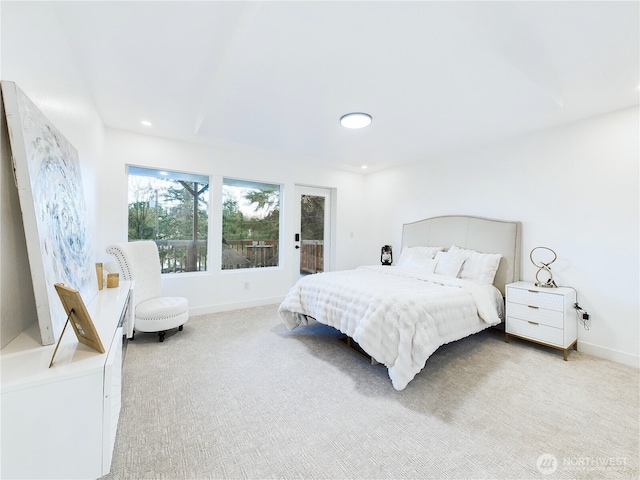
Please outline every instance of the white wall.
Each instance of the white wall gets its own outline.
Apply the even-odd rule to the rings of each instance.
[[[83,80],[82,75],[53,11],[48,3],[14,2],[1,2],[1,79],[15,82],[57,128],[78,150],[89,219],[90,232],[95,238],[96,230],[96,166],[102,164],[104,147],[103,125]],[[18,334],[24,327],[36,321],[34,303],[21,218],[14,184],[12,180],[10,150],[6,143],[8,139],[3,121],[1,158],[2,164],[2,205],[1,232],[2,277],[0,303],[2,313],[1,324],[2,346]]]
[[[222,149],[105,129],[55,12],[48,3],[1,2],[2,46],[2,80],[14,81],[45,115],[78,150],[96,262],[111,260],[104,251],[107,244],[127,239],[125,164],[132,164],[182,170],[214,175],[214,185],[223,175],[279,183],[284,185],[282,264],[280,268],[235,272],[212,271],[205,274],[189,274],[164,277],[163,287],[167,293],[187,296],[193,314],[276,301],[285,295],[295,278],[292,257],[286,254],[293,251],[294,184],[303,184],[335,189],[334,268],[351,268],[361,263],[362,249],[358,248],[365,235],[364,202],[364,176],[325,168],[304,166],[292,159],[244,148]],[[35,319],[32,293],[20,216],[14,197],[7,195],[11,188],[10,152],[3,142],[1,179],[3,185],[2,204],[2,321],[3,345]],[[219,224],[212,220],[212,239],[221,237]],[[218,242],[212,241],[212,260],[220,258]],[[243,289],[247,280],[250,284],[249,292]],[[15,302],[17,296],[23,301]]]
[[[2,45],[2,80],[14,81],[78,151],[83,177],[83,182],[92,231],[96,228],[95,212],[96,166],[102,164],[104,148],[104,127],[82,74],[51,4],[44,2],[3,2],[1,7]]]
[[[163,275],[163,289],[166,294],[185,296],[189,299],[191,314],[198,314],[281,301],[293,283],[297,266],[293,266],[293,225],[295,208],[294,187],[298,184],[329,188],[335,190],[334,247],[333,269],[353,268],[363,262],[361,244],[366,235],[366,223],[362,213],[365,209],[364,196],[364,176],[332,169],[310,166],[289,158],[263,151],[246,148],[225,148],[175,141],[108,129],[105,167],[101,173],[101,181],[107,186],[99,203],[103,206],[100,216],[103,227],[100,236],[102,251],[109,243],[127,241],[127,188],[126,165],[133,165],[175,170],[212,176],[210,210],[209,272]],[[223,176],[281,184],[283,188],[281,219],[281,263],[279,267],[228,271],[220,271],[221,245],[221,188]],[[249,291],[244,288],[245,282],[249,282]],[[102,260],[108,261],[110,257],[105,254]]]
[[[367,251],[386,243],[401,245],[401,224],[437,215],[465,214],[520,221],[523,225],[522,263],[521,278],[534,282],[536,269],[529,260],[529,253],[535,246],[547,246],[556,251],[559,257],[552,267],[557,284],[577,288],[579,304],[591,314],[590,331],[579,328],[579,349],[585,352],[637,366],[640,340],[639,323],[639,121],[636,107],[473,150],[427,160],[367,176],[368,215],[376,220],[370,233],[371,242]]]

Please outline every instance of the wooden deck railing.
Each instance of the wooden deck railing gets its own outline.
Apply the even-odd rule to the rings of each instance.
[[[171,273],[201,271],[206,271],[207,267],[207,240],[201,240],[195,241],[191,240],[155,240],[159,250],[162,273]]]
[[[232,240],[226,242],[227,247],[231,249],[233,253],[229,252],[225,253],[225,247],[223,244],[223,254],[222,269],[252,268],[274,266],[278,266],[279,244],[278,240],[255,241],[249,240]]]
[[[323,260],[324,256],[324,242],[321,240],[302,240],[301,245],[300,272],[308,274],[318,273],[324,271],[324,264]]]
[[[207,271],[207,241],[203,240],[196,241],[182,240],[158,240],[157,243],[160,255],[161,268],[163,273],[171,273],[197,271]],[[266,241],[237,240],[226,242],[226,246],[223,245],[223,256],[222,269],[254,268],[278,265],[279,245],[278,240]],[[324,271],[324,242],[320,240],[302,240],[301,245],[300,269],[301,273],[316,273]],[[225,253],[225,249],[229,249],[233,251]]]

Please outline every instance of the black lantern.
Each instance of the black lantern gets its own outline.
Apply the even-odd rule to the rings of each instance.
[[[392,249],[390,245],[384,245],[381,250],[381,264],[384,265],[391,265],[393,261],[392,253]]]

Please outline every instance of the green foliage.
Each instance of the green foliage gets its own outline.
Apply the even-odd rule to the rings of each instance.
[[[128,226],[128,236],[129,240],[153,239],[154,233],[153,220],[150,209],[149,202],[142,202],[138,201],[129,205]]]
[[[253,215],[241,210],[237,200],[227,197],[223,202],[223,237],[224,241],[241,240],[278,240],[279,236],[279,190],[267,189],[251,189],[242,196],[250,203],[254,211]],[[231,190],[236,187],[225,187]]]
[[[324,217],[325,201],[324,197],[311,195],[303,195],[301,203],[301,235],[304,240],[324,240]]]
[[[197,229],[195,240],[206,240],[208,235],[208,202],[203,194],[208,189],[207,185],[203,186],[196,183],[152,180],[154,185],[148,180],[144,183],[145,177],[139,177],[130,182],[130,189],[135,190],[129,194],[136,200],[129,204],[128,224],[129,240],[151,239],[156,240],[194,240],[194,225]],[[196,193],[198,199],[197,220],[194,224],[194,193]]]
[[[179,246],[169,242],[180,240],[207,240],[208,232],[208,203],[205,194],[209,186],[192,182],[133,175],[129,176],[129,240],[140,240],[147,239],[159,241],[161,245],[160,254],[163,271],[189,271],[206,267],[206,251],[195,260],[193,246]],[[228,185],[224,187],[224,197],[222,209],[223,242],[240,241],[279,241],[279,206],[280,188],[256,188],[248,182],[238,185]],[[242,256],[248,254],[244,251],[238,254]]]
[[[223,203],[223,207],[222,211],[223,217],[223,238],[226,240],[232,240],[241,239],[246,232],[243,227],[244,223],[244,214],[239,210],[237,201],[230,199],[226,199]]]
[[[279,205],[279,191],[271,189],[262,189],[248,192],[245,197],[252,205],[255,204],[255,211],[264,210],[266,215],[278,209]]]

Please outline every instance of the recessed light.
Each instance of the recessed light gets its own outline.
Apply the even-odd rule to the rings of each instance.
[[[361,169],[363,169],[363,170],[368,168],[368,166],[367,165],[363,165],[362,164]]]
[[[141,123],[143,126],[147,126],[148,127],[152,126],[151,122],[150,122],[146,120],[142,120]]]
[[[372,118],[370,114],[359,112],[354,112],[343,115],[340,119],[340,122],[343,127],[352,129],[356,129],[363,128],[369,126],[372,122]]]

